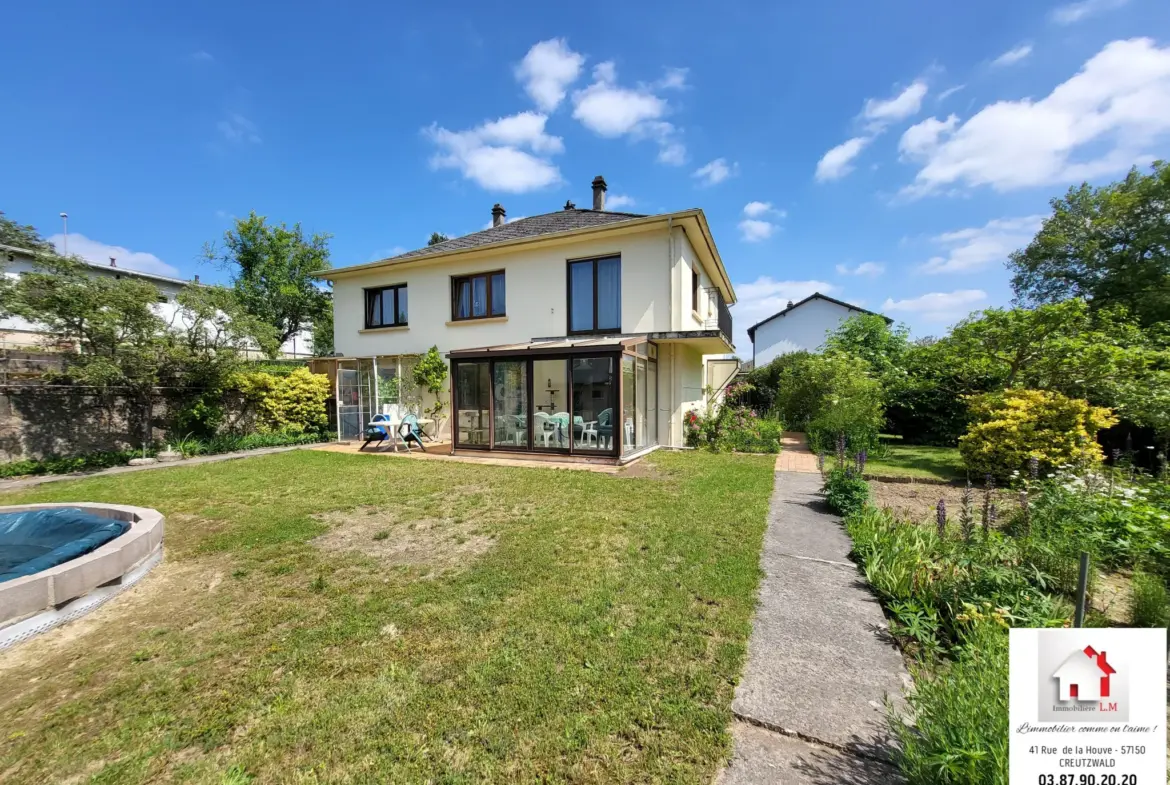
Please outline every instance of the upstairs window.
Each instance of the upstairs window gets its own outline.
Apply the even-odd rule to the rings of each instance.
[[[700,313],[700,276],[697,267],[692,267],[692,310],[696,313]]]
[[[392,286],[365,290],[365,329],[401,326],[406,326],[408,322],[408,293],[406,283]]]
[[[452,277],[452,321],[499,317],[506,316],[506,288],[504,270],[465,276]]]
[[[621,266],[620,257],[573,261],[568,264],[568,334],[590,333],[612,333],[621,331]]]

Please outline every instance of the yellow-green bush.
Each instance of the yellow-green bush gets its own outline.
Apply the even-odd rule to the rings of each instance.
[[[974,477],[989,474],[1003,479],[1015,471],[1022,471],[1030,458],[1037,458],[1045,468],[1066,464],[1079,465],[1099,462],[1103,456],[1096,439],[1097,432],[1118,422],[1109,408],[1091,406],[1087,401],[1069,398],[1056,392],[1025,389],[1010,389],[1004,391],[966,397],[974,420],[967,433],[959,439],[960,452],[968,470]]]
[[[256,407],[258,430],[265,431],[295,433],[318,431],[324,428],[328,423],[325,402],[330,392],[329,378],[325,375],[312,373],[306,368],[298,368],[288,375],[278,376],[264,372],[255,372],[237,375],[234,386]]]

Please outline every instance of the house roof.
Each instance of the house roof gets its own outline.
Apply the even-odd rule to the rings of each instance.
[[[859,313],[871,315],[880,316],[889,324],[893,324],[893,319],[885,316],[820,293],[815,291],[813,294],[758,322],[747,330],[749,338],[754,344],[754,335],[757,328],[777,318],[782,317],[813,300],[820,299],[846,308]]]
[[[674,212],[648,215],[567,207],[558,211],[529,217],[372,262],[333,268],[312,274],[316,277],[331,280],[365,273],[375,269],[403,264],[423,263],[463,254],[502,252],[515,246],[529,243],[567,241],[582,235],[604,231],[638,232],[657,224],[668,224],[684,230],[729,305],[736,303],[735,293],[702,210],[694,208]]]
[[[524,218],[404,253],[382,260],[387,262],[443,254],[451,251],[468,249],[506,241],[595,227],[646,217],[640,214],[573,208]]]
[[[194,285],[191,281],[150,273],[123,267],[114,267],[77,256],[73,257],[96,270],[159,282],[164,282],[181,286],[187,286]],[[35,258],[39,251],[31,249],[0,244],[0,251]]]

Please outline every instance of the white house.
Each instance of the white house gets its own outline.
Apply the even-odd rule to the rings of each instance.
[[[1069,656],[1052,676],[1059,681],[1059,701],[1075,700],[1088,701],[1096,701],[1110,696],[1110,677],[1117,672],[1107,661],[1106,652],[1097,652],[1091,646],[1075,652]]]
[[[838,328],[842,322],[858,314],[880,315],[817,292],[796,303],[789,302],[786,308],[750,327],[747,331],[753,345],[753,363],[755,367],[766,365],[780,355],[800,351],[815,352],[822,348],[827,335]]]
[[[563,209],[506,223],[504,208],[495,204],[491,228],[376,262],[333,269],[319,275],[333,282],[336,358],[332,363],[336,380],[339,438],[358,438],[372,415],[398,405],[399,380],[432,345],[450,362],[449,416],[438,435],[451,437],[454,451],[489,450],[627,460],[659,445],[683,445],[683,415],[706,404],[705,389],[719,394],[738,369],[738,361],[708,357],[732,351],[730,311],[735,295],[703,212],[699,208],[652,216],[604,210],[605,179],[593,180],[593,209],[578,209],[569,201]]]
[[[185,287],[200,285],[198,275],[191,281],[139,271],[118,266],[116,259],[111,258],[108,264],[101,264],[94,261],[77,257],[89,266],[89,274],[94,278],[131,278],[149,282],[159,290],[159,303],[155,310],[163,320],[172,321],[178,308],[175,298]],[[7,348],[40,348],[43,342],[44,327],[14,316],[0,318],[0,346]],[[0,269],[7,276],[18,276],[36,269],[34,253],[27,249],[0,244]],[[312,356],[310,331],[302,331],[284,343],[281,349],[281,356],[287,358],[305,357]],[[254,353],[260,355],[258,347]]]

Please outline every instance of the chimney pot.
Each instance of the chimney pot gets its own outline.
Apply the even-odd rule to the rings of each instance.
[[[193,283],[197,285],[200,281],[199,275],[195,275],[194,278]]]
[[[598,211],[605,211],[605,193],[607,189],[607,185],[603,176],[599,175],[592,180],[593,202],[593,210]]]
[[[571,210],[576,209],[575,204],[571,200],[567,200],[563,209],[567,211],[567,210]]]
[[[492,228],[497,227],[505,223],[506,210],[497,202],[493,207],[491,212],[492,214]]]
[[[787,302],[787,308],[792,308],[794,303],[792,302],[794,301],[790,300],[788,301]]]
[[[111,256],[110,258],[109,256],[109,266],[112,267],[116,267],[116,258]]]

